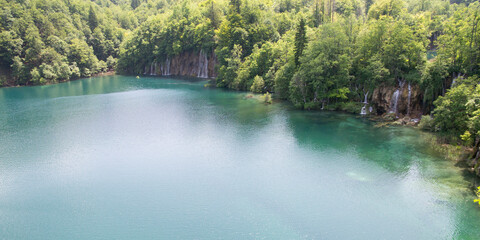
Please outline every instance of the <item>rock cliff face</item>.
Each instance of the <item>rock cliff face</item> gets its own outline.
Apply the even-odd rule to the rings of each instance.
[[[144,74],[147,75],[168,76],[172,75],[175,76],[184,76],[204,78],[212,78],[216,77],[215,66],[218,62],[214,53],[205,53],[203,50],[199,52],[185,52],[175,56],[170,59],[168,58],[162,62],[153,62],[149,65],[145,66]]]
[[[388,86],[380,86],[373,91],[372,99],[372,103],[376,111],[379,115],[387,113],[394,114],[398,117],[403,117],[408,116],[412,118],[417,118],[421,117],[422,113],[423,93],[419,87],[415,85],[411,85],[404,82],[400,82],[396,87]]]

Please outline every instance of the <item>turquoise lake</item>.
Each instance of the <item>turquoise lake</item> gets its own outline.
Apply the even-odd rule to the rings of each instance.
[[[462,169],[432,150],[426,142],[427,134],[407,127],[377,127],[370,121],[355,115],[330,112],[312,112],[296,110],[286,103],[264,104],[259,97],[248,93],[205,88],[206,81],[147,77],[105,76],[45,86],[0,89],[0,239],[480,239],[480,208],[473,203],[472,180]]]

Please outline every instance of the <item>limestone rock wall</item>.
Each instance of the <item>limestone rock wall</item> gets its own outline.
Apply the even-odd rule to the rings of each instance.
[[[153,62],[146,66],[145,65],[144,75],[167,76],[185,76],[192,77],[209,78],[213,78],[217,76],[215,69],[215,65],[217,64],[217,60],[215,55],[213,52],[209,53],[194,51],[185,52],[175,56],[170,59],[168,58],[161,62]]]
[[[413,118],[417,118],[421,116],[423,112],[423,91],[416,85],[408,85],[408,83],[404,83],[402,87],[400,84],[394,87],[392,86],[380,86],[374,90],[371,101],[377,114],[393,113],[400,117],[409,116]]]

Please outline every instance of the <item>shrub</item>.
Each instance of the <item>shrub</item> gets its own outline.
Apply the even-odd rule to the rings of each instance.
[[[424,130],[433,131],[434,129],[434,122],[433,118],[429,115],[423,115],[418,125],[420,129]]]
[[[462,140],[465,146],[471,146],[473,145],[473,141],[472,134],[467,130],[468,131],[464,131],[466,132],[459,137],[462,139]]]
[[[100,72],[106,72],[108,69],[107,63],[102,60],[100,60],[99,62],[98,60],[98,64],[97,67]]]
[[[349,102],[342,104],[341,109],[341,110],[346,112],[358,114],[360,113],[362,108],[364,105],[363,103],[355,102]],[[367,105],[367,109],[368,111],[368,107]]]
[[[35,84],[42,84],[44,80],[43,79],[41,76],[41,75],[37,68],[36,67],[34,68],[30,71],[31,79],[31,81]]]
[[[43,77],[44,78],[48,80],[52,80],[55,81],[58,77],[56,72],[53,66],[52,66],[48,64],[44,63],[42,64],[41,64],[39,68],[40,68],[41,74]]]
[[[107,63],[106,61],[108,69],[109,70],[115,70],[116,68],[117,63],[117,59],[116,59],[111,56],[110,55],[107,59]]]
[[[265,84],[263,77],[256,75],[258,76],[255,76],[253,83],[250,90],[255,93],[259,93],[263,92]]]
[[[308,102],[303,105],[304,107],[304,109],[310,110],[314,110],[322,108],[321,107],[321,106],[319,102],[309,101],[311,102]]]
[[[473,201],[477,203],[478,203],[480,207],[480,187],[477,187],[477,189],[476,194],[478,198]]]
[[[268,92],[267,91],[264,95],[264,102],[268,104],[271,104],[272,102],[272,98],[270,93]]]

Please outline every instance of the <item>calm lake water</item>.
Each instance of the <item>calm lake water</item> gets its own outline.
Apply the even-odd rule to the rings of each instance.
[[[480,210],[473,202],[474,197],[469,185],[472,180],[463,176],[463,171],[431,150],[425,142],[425,134],[414,129],[401,127],[377,128],[370,122],[357,116],[339,113],[297,111],[284,102],[266,106],[256,97],[250,98],[248,93],[203,88],[205,81],[142,77],[108,76],[46,86],[0,89],[0,239],[480,239]]]

